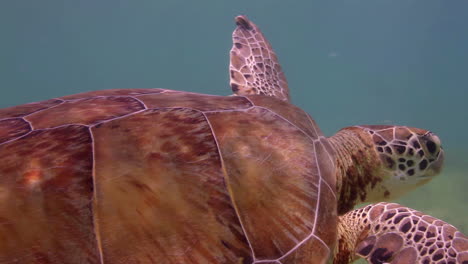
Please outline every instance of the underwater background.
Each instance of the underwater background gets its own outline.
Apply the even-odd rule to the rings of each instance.
[[[0,2],[0,108],[71,94],[93,90],[116,88],[164,88],[229,96],[228,56],[235,15],[245,14],[260,27],[275,49],[288,79],[293,103],[303,108],[314,117],[326,135],[330,136],[342,127],[358,124],[399,124],[429,129],[441,137],[446,154],[446,166],[441,175],[428,184],[398,200],[398,202],[450,222],[468,235],[468,1],[416,0],[346,0],[342,1],[278,0],[240,0],[236,1],[208,0],[192,1],[170,0],[159,1],[151,0],[130,1],[112,0],[91,1],[53,0],[16,0]]]

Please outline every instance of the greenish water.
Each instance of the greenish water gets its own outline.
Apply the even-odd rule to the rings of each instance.
[[[441,176],[398,202],[423,211],[450,222],[468,234],[468,144],[466,138],[468,127],[468,15],[468,1],[414,0],[402,1],[376,0],[316,1],[251,0],[233,1],[212,0],[194,1],[167,0],[163,1],[118,1],[114,0],[90,1],[16,0],[0,2],[0,108],[84,91],[114,88],[166,88],[224,95],[229,94],[227,66],[234,15],[245,14],[260,26],[275,48],[288,78],[294,103],[311,113],[328,136],[342,127],[357,124],[399,124],[425,128],[436,132],[442,139],[447,155],[446,169]]]

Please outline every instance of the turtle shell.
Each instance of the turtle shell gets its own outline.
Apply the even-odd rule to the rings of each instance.
[[[333,151],[312,119],[302,110],[286,102],[268,96],[214,96],[158,89],[131,89],[90,92],[0,110],[0,263],[156,263],[160,264],[191,263],[250,263],[261,260],[265,263],[320,263],[327,259],[336,239],[336,206]]]

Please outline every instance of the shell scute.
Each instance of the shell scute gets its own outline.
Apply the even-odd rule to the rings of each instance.
[[[330,254],[330,250],[327,245],[324,244],[319,240],[313,237],[312,237],[300,245],[290,254],[281,259],[279,263],[284,264],[308,263],[315,264],[320,264],[324,263],[324,260],[327,260]]]
[[[228,110],[243,109],[253,106],[246,98],[237,96],[229,96],[231,97],[190,93],[173,91],[169,91],[164,93],[143,95],[136,97],[146,104],[148,108],[177,107],[185,107],[203,111],[217,111]]]
[[[269,109],[282,117],[287,121],[292,123],[304,132],[313,139],[317,139],[318,137],[323,136],[323,134],[313,119],[305,112],[299,108],[286,102],[270,96],[253,95],[249,95],[248,98],[257,106],[263,107]]]
[[[0,174],[21,175],[14,181],[10,179],[3,187],[10,196],[13,184],[18,184],[25,189],[23,200],[30,196],[28,187],[45,196],[30,206],[37,209],[49,204],[58,207],[57,212],[65,212],[56,221],[72,230],[79,227],[62,224],[63,219],[76,219],[88,234],[75,234],[77,246],[83,252],[91,251],[90,262],[100,255],[107,261],[114,263],[124,260],[128,262],[153,261],[172,263],[188,262],[193,260],[197,263],[250,263],[256,260],[281,258],[287,263],[301,255],[303,248],[317,248],[318,243],[328,249],[335,232],[313,231],[319,224],[324,231],[334,229],[336,216],[328,212],[336,202],[331,190],[334,188],[332,164],[326,155],[331,155],[331,149],[311,118],[300,109],[277,99],[237,96],[224,97],[163,90],[148,89],[143,91],[116,90],[86,93],[5,111],[21,117],[6,116],[0,123],[2,130],[0,152],[10,153],[10,159],[22,160],[28,168],[0,167]],[[26,246],[39,246],[38,254],[54,263],[70,262],[66,255],[54,255],[55,249],[47,246],[51,240],[70,236],[58,227],[47,234],[34,228],[30,234],[19,234],[17,239],[25,239]],[[87,210],[82,211],[65,209],[73,197]],[[45,244],[38,244],[25,238],[40,236]],[[42,229],[41,215],[27,211],[25,215],[38,218]],[[12,256],[29,252],[11,251]],[[75,181],[81,181],[81,189],[75,186]],[[11,222],[19,215],[6,219]],[[14,228],[26,229],[23,225]],[[6,194],[0,190],[0,197]],[[68,198],[66,191],[72,192]]]
[[[165,92],[168,90],[162,89],[153,88],[150,88],[146,89],[114,89],[100,90],[87,92],[71,95],[60,97],[60,99],[67,100],[73,100],[93,97],[106,96],[135,96],[145,94],[152,94]]]
[[[55,99],[51,99],[49,100],[43,101],[41,102],[31,103],[0,109],[0,119],[19,117],[22,117],[37,111],[40,111],[54,106],[59,104],[63,102],[63,100]]]
[[[104,123],[98,127],[91,128],[95,142],[95,168],[96,204],[95,209],[104,255],[104,260],[110,263],[119,263],[125,258],[127,263],[151,262],[164,263],[238,263],[239,258],[251,262],[252,256],[225,185],[222,167],[215,139],[203,112],[185,108],[148,109],[148,110]]]
[[[24,120],[20,118],[11,118],[13,119],[8,119],[0,120],[0,144],[16,138],[26,134],[31,131],[31,128],[29,124]]]
[[[68,126],[50,130],[35,131],[17,140],[5,143],[0,146],[0,211],[0,236],[6,238],[0,245],[0,262],[9,263],[17,257],[21,263],[36,263],[40,260],[49,263],[96,263],[99,259],[92,221],[92,197],[93,193],[92,174],[92,160],[91,139],[88,128],[83,126]]]
[[[322,177],[319,167],[323,165],[321,156],[315,160],[314,140],[295,125],[267,108],[261,107],[254,107],[245,111],[231,112],[215,112],[206,114],[216,136],[223,159],[226,172],[226,182],[231,194],[233,202],[255,255],[256,260],[274,260],[285,257],[287,253],[293,254],[319,224],[315,220],[318,213],[318,200],[323,198],[323,203],[330,207],[330,214],[323,213],[324,217],[329,217],[327,221],[321,222],[323,230],[333,230],[336,226],[336,215],[332,214],[333,204],[336,204],[335,197],[324,195],[319,191]]]
[[[215,111],[236,110],[245,109],[253,106],[251,102],[245,97],[233,96],[217,96],[158,89],[114,89],[112,90],[107,90],[83,93],[46,101],[17,106],[0,110],[0,121],[20,117],[27,121],[31,124],[33,129],[46,129],[71,124],[77,124],[91,126],[130,114],[146,109],[157,108],[190,108],[202,111]],[[11,137],[0,135],[0,141],[10,141]],[[7,128],[10,131],[17,130],[16,125],[12,125]],[[2,123],[6,127],[7,122]],[[16,134],[20,134],[21,131],[17,131]]]
[[[67,101],[50,109],[31,114],[25,118],[32,124],[35,129],[44,129],[69,124],[75,124],[90,125],[107,120],[119,117],[145,109],[143,105],[136,99],[129,97],[119,97],[107,96],[105,97],[97,97],[85,98],[72,101]]]
[[[327,245],[330,253],[334,247],[337,237],[337,228],[333,228],[337,226],[337,209],[336,196],[334,190],[327,184],[322,179],[320,190],[320,194],[318,203],[317,207],[318,213],[314,233],[317,238],[317,240],[321,240],[322,244]]]

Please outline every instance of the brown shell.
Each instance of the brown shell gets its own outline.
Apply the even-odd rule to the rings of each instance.
[[[334,172],[331,149],[312,119],[300,109],[288,103],[267,96],[215,96],[156,89],[134,89],[91,92],[0,110],[0,263],[153,263],[164,264],[187,263],[251,263],[258,260],[272,260],[264,263],[321,263],[327,258],[336,238],[336,206]]]

